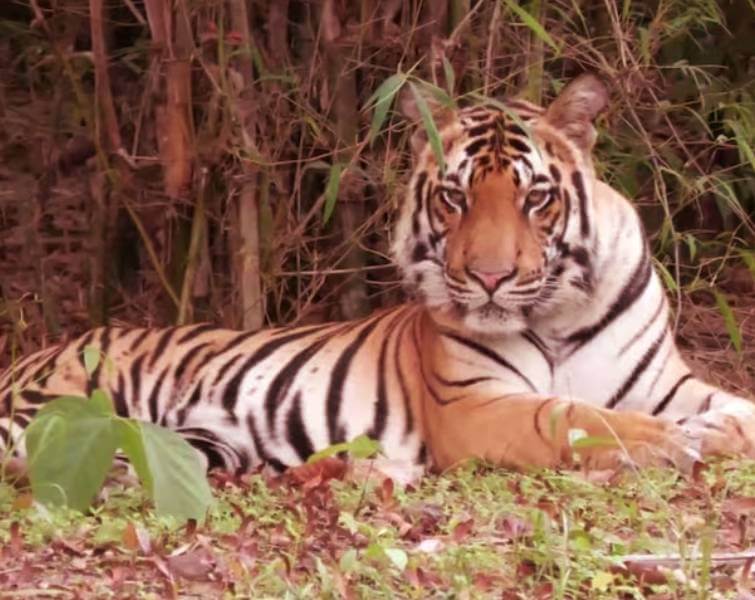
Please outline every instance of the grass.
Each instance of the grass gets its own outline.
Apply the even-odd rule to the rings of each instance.
[[[154,516],[140,490],[133,485],[114,483],[107,488],[107,499],[89,514],[39,508],[27,495],[3,484],[0,488],[0,536],[3,560],[0,576],[3,597],[120,597],[425,598],[700,598],[731,597],[750,586],[739,565],[715,562],[718,553],[748,550],[755,535],[746,525],[755,505],[755,462],[723,461],[685,479],[669,469],[630,473],[570,473],[549,471],[519,475],[472,462],[444,475],[427,476],[415,485],[402,488],[385,478],[341,477],[342,469],[274,478],[260,472],[234,479],[218,474],[213,479],[217,501],[206,524],[200,527]],[[683,558],[672,568],[626,561],[627,555],[672,555]]]

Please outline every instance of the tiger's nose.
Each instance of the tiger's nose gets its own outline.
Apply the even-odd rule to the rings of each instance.
[[[470,274],[481,284],[484,289],[490,293],[494,291],[505,281],[509,280],[515,276],[517,271],[516,265],[509,268],[492,272],[472,269],[469,270]]]

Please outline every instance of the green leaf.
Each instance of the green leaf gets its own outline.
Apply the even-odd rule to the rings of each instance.
[[[145,487],[151,487],[156,510],[160,514],[172,515],[180,519],[195,519],[200,522],[204,521],[208,509],[212,503],[212,496],[203,465],[195,449],[178,434],[170,430],[148,422],[133,422],[139,426],[140,440],[133,438],[124,444],[124,450],[134,462],[135,469],[150,472],[151,483],[145,482]],[[142,449],[133,452],[140,442]]]
[[[541,24],[515,0],[503,0],[504,4],[518,16],[527,27],[531,30],[533,34],[551,47],[555,51],[557,56],[560,55],[560,48],[549,34],[545,30]]]
[[[92,393],[89,402],[95,410],[104,415],[115,415],[115,412],[112,400],[106,392],[99,388],[97,388]]]
[[[63,397],[52,401],[39,412],[26,429],[25,440],[29,464],[29,474],[34,497],[42,503],[56,505],[65,505],[80,511],[86,510],[101,487],[112,464],[117,446],[118,437],[113,416],[104,411],[100,401],[94,401],[73,397]]]
[[[370,458],[380,452],[381,448],[380,443],[363,434],[356,437],[347,444],[346,451],[355,458],[362,459]]]
[[[445,163],[443,147],[439,132],[433,118],[432,113],[423,95],[414,83],[410,81],[410,88],[414,97],[418,111],[420,112],[421,119],[433,152],[439,167],[441,173],[445,172]]]
[[[385,548],[384,552],[388,559],[401,571],[405,569],[408,563],[408,558],[407,554],[404,550],[397,548]]]
[[[724,294],[714,289],[713,291],[718,309],[724,320],[725,327],[730,338],[737,352],[741,354],[742,350],[742,336],[737,322],[733,312]]]
[[[149,466],[142,434],[141,423],[137,419],[119,419],[118,425],[120,438],[119,446],[126,455],[145,489],[150,497],[154,497],[154,484],[151,470]]]
[[[353,548],[350,548],[342,555],[339,561],[339,566],[342,572],[346,573],[350,573],[355,571],[358,565],[357,551]]]
[[[368,139],[372,143],[382,127],[394,98],[406,81],[407,76],[402,73],[396,73],[385,80],[374,92],[367,102],[367,106],[371,106],[374,102],[374,111],[372,120],[368,134]]]
[[[363,433],[348,442],[344,442],[333,444],[313,454],[308,458],[307,463],[313,463],[324,458],[334,456],[340,453],[345,452],[353,457],[362,459],[371,457],[378,453],[381,449],[379,442],[373,440]]]
[[[86,375],[91,376],[98,366],[100,361],[101,356],[100,347],[90,344],[84,347],[83,352],[83,359]]]
[[[615,438],[608,436],[589,436],[585,434],[572,440],[570,438],[570,444],[571,448],[576,450],[581,449],[597,448],[616,447],[620,447],[618,442]]]
[[[325,197],[325,203],[323,217],[323,225],[327,224],[334,211],[340,185],[340,181],[343,168],[343,163],[334,163],[331,167],[324,195]]]
[[[755,252],[744,249],[740,249],[739,254],[742,260],[751,272],[755,276]]]
[[[669,291],[673,292],[677,290],[677,283],[673,275],[671,274],[663,263],[655,259],[654,261],[656,268]]]

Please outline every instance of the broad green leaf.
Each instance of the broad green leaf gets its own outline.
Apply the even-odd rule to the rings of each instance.
[[[100,362],[101,354],[99,346],[89,344],[91,345],[84,346],[83,355],[83,359],[86,375],[91,376],[98,366]]]
[[[441,173],[445,172],[445,163],[443,147],[439,132],[435,123],[429,106],[423,95],[414,83],[410,81],[410,88],[414,97],[418,111],[419,111],[423,125],[428,137],[429,142],[439,167]]]
[[[334,211],[340,185],[341,174],[343,169],[343,164],[339,163],[334,163],[331,167],[324,195],[325,199],[323,218],[323,224],[327,224]]]
[[[143,446],[144,464],[151,475],[155,507],[158,513],[172,515],[181,519],[195,519],[202,522],[212,502],[212,494],[206,478],[204,467],[195,449],[178,434],[172,431],[148,422],[140,422],[141,442]]]
[[[151,471],[149,467],[142,435],[141,423],[136,419],[119,419],[118,425],[119,433],[119,446],[126,455],[137,474],[143,486],[150,497],[154,497],[154,484]]]
[[[114,416],[115,412],[112,400],[108,394],[101,389],[98,388],[93,391],[89,401],[92,405],[93,409],[104,415],[109,415]]]
[[[379,132],[384,122],[394,98],[406,81],[407,76],[402,73],[396,73],[385,80],[376,90],[367,102],[367,106],[371,106],[374,101],[374,111],[370,129],[368,133],[368,139],[372,142]]]
[[[86,510],[101,487],[112,464],[117,446],[118,437],[114,418],[103,411],[99,403],[73,397],[64,397],[52,401],[35,417],[26,429],[25,440],[29,463],[29,473],[33,496],[44,504],[65,505],[80,511]]]
[[[549,34],[545,30],[541,24],[515,0],[502,0],[504,4],[518,16],[527,27],[531,30],[533,34],[551,47],[555,51],[557,56],[560,55],[560,48]]]
[[[738,324],[731,308],[724,294],[714,289],[713,291],[718,309],[724,320],[725,328],[738,354],[742,352],[742,336]]]

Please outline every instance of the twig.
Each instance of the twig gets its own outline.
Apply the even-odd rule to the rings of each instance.
[[[677,553],[660,555],[633,554],[622,557],[622,561],[626,564],[635,564],[651,566],[678,567],[687,562],[694,561],[708,560],[710,563],[720,565],[736,565],[746,563],[747,561],[755,559],[755,547],[747,550],[739,552],[730,552],[714,553],[709,556],[705,556],[699,552],[694,553],[690,556],[685,557]]]

